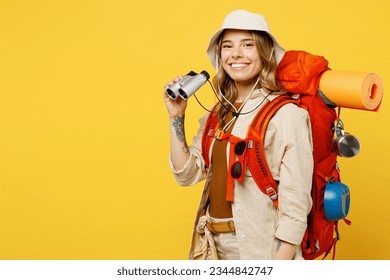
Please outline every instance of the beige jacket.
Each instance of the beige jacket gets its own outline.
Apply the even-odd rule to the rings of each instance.
[[[269,123],[265,138],[264,147],[267,161],[273,176],[275,180],[279,181],[279,209],[276,209],[272,201],[263,193],[259,189],[247,168],[244,181],[242,184],[235,182],[234,199],[232,207],[240,253],[242,259],[271,259],[280,245],[280,240],[299,245],[302,240],[307,224],[307,216],[312,206],[311,189],[313,168],[312,147],[312,140],[309,115],[307,111],[292,104],[287,104],[278,111]],[[200,127],[190,147],[191,157],[181,170],[175,170],[171,162],[170,165],[176,180],[182,186],[194,185],[212,174],[212,165],[207,176],[201,151],[202,130],[208,115],[207,114],[200,119]],[[242,138],[246,137],[247,129],[258,110],[251,113],[239,116],[231,133]],[[243,108],[242,112],[248,112],[255,108],[266,96],[262,90],[256,90]],[[195,222],[195,227],[200,216],[204,214],[209,192],[208,179],[206,182]],[[301,249],[298,245],[295,259],[302,259]],[[190,259],[192,258],[196,231],[195,230],[190,253]],[[270,101],[278,96],[271,95],[266,98]],[[229,145],[226,152],[229,159]]]

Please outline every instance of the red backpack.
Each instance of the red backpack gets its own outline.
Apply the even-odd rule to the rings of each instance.
[[[339,238],[338,227],[338,221],[328,221],[325,215],[324,206],[325,185],[331,180],[339,182],[340,178],[337,162],[337,154],[333,151],[332,142],[335,124],[338,118],[334,107],[326,104],[320,94],[319,85],[321,74],[329,69],[327,60],[323,57],[312,55],[302,51],[287,51],[277,68],[277,78],[283,88],[293,94],[288,94],[278,97],[271,102],[266,103],[256,115],[248,129],[247,140],[251,143],[246,152],[246,163],[259,189],[271,198],[278,208],[278,186],[272,177],[265,156],[263,142],[268,123],[279,108],[288,103],[294,103],[308,111],[310,117],[313,137],[313,148],[314,168],[312,184],[312,194],[313,205],[308,218],[308,226],[302,242],[302,250],[304,259],[314,259],[323,255],[324,259],[333,248],[333,259],[335,255],[335,245]],[[216,113],[212,110],[205,126],[202,141],[202,152],[208,168],[209,164],[209,151],[213,137],[217,137],[216,133],[218,122]],[[222,139],[232,138],[228,140],[233,144],[235,136],[226,133]],[[349,220],[343,219],[349,224]]]

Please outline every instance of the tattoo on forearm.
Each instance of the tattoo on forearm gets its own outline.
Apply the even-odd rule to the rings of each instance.
[[[172,124],[175,130],[177,139],[184,144],[182,148],[183,152],[188,153],[189,151],[188,145],[187,145],[185,137],[184,126],[184,115],[176,118],[172,121]]]

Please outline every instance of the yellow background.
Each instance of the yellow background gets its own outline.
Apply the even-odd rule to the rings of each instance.
[[[311,1],[266,0],[204,1],[56,0],[0,0],[0,259],[186,259],[193,222],[203,183],[191,188],[181,188],[175,183],[168,167],[168,120],[162,97],[163,84],[172,77],[193,70],[199,72],[204,69],[214,74],[205,52],[208,40],[228,12],[241,8],[264,14],[270,23],[271,30],[286,49],[298,49],[325,56],[333,70],[377,72],[386,86],[390,84],[389,3],[385,0]],[[347,131],[359,137],[362,148],[360,154],[353,159],[340,159],[342,179],[351,189],[350,226],[340,225],[341,236],[336,255],[337,259],[390,259],[390,244],[389,123],[390,113],[385,96],[379,113],[343,108],[342,117]],[[190,98],[187,116],[187,137],[189,142],[197,129],[197,120],[205,111]],[[205,86],[196,94],[207,107],[214,101],[209,86]]]

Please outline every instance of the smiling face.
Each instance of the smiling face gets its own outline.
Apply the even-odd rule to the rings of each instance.
[[[262,68],[260,56],[258,52],[252,32],[244,30],[226,30],[223,35],[221,45],[221,65],[229,76],[235,81],[236,85],[242,85],[247,86],[254,85]]]

